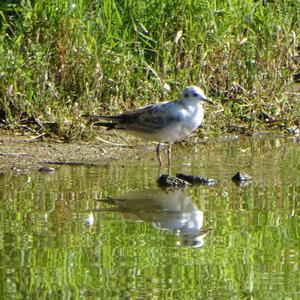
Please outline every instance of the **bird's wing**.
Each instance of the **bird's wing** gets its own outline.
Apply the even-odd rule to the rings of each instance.
[[[91,115],[87,115],[90,117],[110,121],[108,122],[98,122],[94,124],[96,125],[105,126],[111,129],[122,129],[135,131],[152,132],[168,126],[175,122],[181,121],[183,117],[182,109],[180,101],[176,100],[177,101],[164,102],[147,106],[133,111],[123,113],[119,115],[115,116]]]
[[[169,102],[161,102],[163,103],[155,104],[144,107],[131,111],[120,114],[115,116],[100,115],[90,114],[86,114],[82,116],[84,117],[88,117],[96,119],[101,119],[114,122],[130,121],[131,120],[132,121],[136,119],[136,117],[149,111],[156,110],[157,110],[157,107]]]
[[[182,113],[178,101],[174,101],[170,102],[165,102],[145,107],[132,112],[124,113],[111,120],[117,123],[115,128],[131,130],[135,131],[152,132],[168,126],[175,122],[182,120]]]

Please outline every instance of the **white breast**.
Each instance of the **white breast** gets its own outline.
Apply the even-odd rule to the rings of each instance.
[[[190,135],[193,131],[199,127],[203,120],[204,116],[202,106],[199,102],[197,103],[186,103],[182,106],[172,107],[174,109],[174,116],[178,118],[178,120],[166,126],[163,126],[160,128],[151,132],[134,131],[129,132],[134,135],[151,141],[164,142],[171,142],[181,140],[185,138]]]

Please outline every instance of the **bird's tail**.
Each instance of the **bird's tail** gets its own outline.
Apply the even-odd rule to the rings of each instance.
[[[117,124],[113,122],[114,118],[113,116],[106,116],[98,115],[86,114],[81,116],[86,117],[93,119],[98,119],[109,120],[112,122],[97,122],[93,123],[93,125],[105,127],[108,129],[114,129],[116,125]]]
[[[110,122],[97,122],[93,123],[93,125],[105,127],[109,130],[110,129],[114,129],[116,125],[116,123]]]
[[[84,117],[85,117],[93,119],[98,119],[109,120],[113,120],[118,118],[115,116],[107,116],[99,115],[89,114],[85,114],[81,116]]]

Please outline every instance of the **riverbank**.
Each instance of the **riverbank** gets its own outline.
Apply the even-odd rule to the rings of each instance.
[[[136,138],[125,135],[106,134],[105,130],[100,130],[101,136],[90,142],[74,141],[67,143],[58,139],[49,138],[42,136],[34,136],[23,134],[16,134],[12,135],[7,133],[0,133],[0,172],[25,172],[34,170],[38,171],[42,167],[58,168],[63,165],[80,166],[108,166],[115,163],[121,167],[124,163],[140,161],[146,158],[152,160],[156,164],[155,144],[150,142],[148,143]],[[247,138],[245,135],[226,135],[217,138],[213,137],[205,137],[199,138],[199,134],[195,133],[191,137],[173,146],[173,152],[180,147],[186,147],[189,154],[193,151],[189,147],[200,147],[204,151],[212,151],[219,147],[224,143]],[[289,138],[294,138],[290,135],[277,134],[270,132],[262,132],[254,134],[252,139],[271,139],[276,137]],[[166,154],[162,155],[166,163]]]
[[[218,104],[217,113],[206,116],[207,123],[206,131],[215,136],[232,132],[250,134],[256,131],[273,130],[287,132],[299,129],[300,105],[299,96],[300,22],[298,1],[213,1],[202,0],[196,1],[99,1],[49,1],[4,1],[0,5],[0,129],[17,130],[26,128],[34,133],[55,135],[67,141],[85,139],[89,133],[87,120],[81,116],[88,113],[114,114],[144,106],[149,104],[178,98],[183,87],[189,85],[198,85]]]
[[[119,158],[121,156],[125,158],[133,157],[137,152],[138,150],[131,149],[130,154],[128,152],[128,148],[131,148],[130,144],[118,146],[118,144],[99,142],[74,142],[66,143],[56,139],[51,139],[38,137],[34,137],[27,135],[18,135],[2,134],[0,137],[0,171],[26,172],[28,170],[39,170],[40,167],[47,166],[55,168],[61,165],[85,165],[89,166],[96,165],[104,165]]]

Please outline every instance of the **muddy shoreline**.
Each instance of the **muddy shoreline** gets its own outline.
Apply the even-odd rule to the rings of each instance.
[[[100,139],[88,142],[76,141],[67,143],[56,139],[39,138],[27,135],[9,134],[4,133],[0,134],[0,172],[11,171],[20,171],[37,170],[43,166],[47,166],[56,168],[62,165],[73,165],[77,166],[82,165],[91,166],[106,165],[115,161],[133,161],[140,160],[146,157],[151,160],[156,160],[155,151],[155,144],[150,142],[146,143],[138,139],[126,136],[108,135],[104,133]],[[214,143],[227,142],[247,137],[242,136],[230,135],[225,137],[205,139],[199,139],[194,135],[182,143],[193,144],[205,144],[204,148],[214,147]],[[258,133],[255,138],[266,138],[277,137],[273,133]]]
[[[121,139],[121,143],[115,139],[111,142],[109,139],[105,140],[88,142],[76,141],[68,143],[53,139],[45,139],[39,140],[34,137],[19,135],[2,134],[0,137],[0,172],[13,171],[22,171],[37,170],[44,166],[57,167],[63,165],[84,165],[88,166],[99,165],[104,165],[117,160],[121,158],[127,160],[133,160],[140,159],[140,154],[145,155],[145,151],[153,154],[153,159],[155,158],[153,149],[154,145],[150,143],[148,144],[137,144],[133,147],[131,142],[125,143]]]

